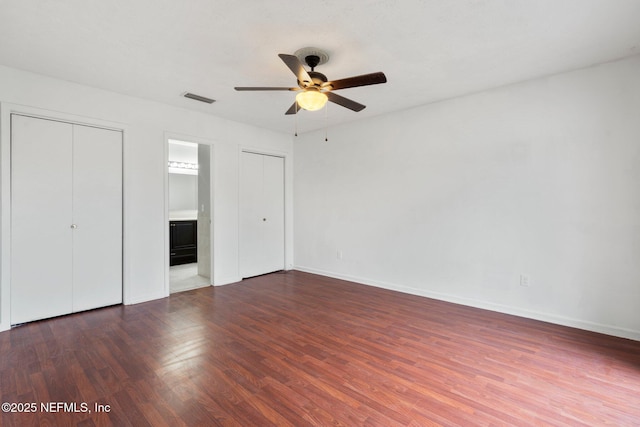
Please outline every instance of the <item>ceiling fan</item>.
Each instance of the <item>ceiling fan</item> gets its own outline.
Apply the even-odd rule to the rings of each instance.
[[[386,83],[386,76],[381,72],[366,74],[337,80],[329,81],[325,75],[314,70],[316,66],[326,63],[329,58],[327,53],[317,48],[304,48],[296,51],[294,55],[284,54],[278,55],[291,71],[296,75],[298,87],[234,87],[238,91],[297,91],[296,102],[284,113],[288,115],[295,114],[301,109],[312,111],[319,110],[329,101],[342,106],[356,112],[363,110],[366,106],[337,94],[332,91],[348,88]],[[312,70],[307,72],[303,65],[303,60]]]

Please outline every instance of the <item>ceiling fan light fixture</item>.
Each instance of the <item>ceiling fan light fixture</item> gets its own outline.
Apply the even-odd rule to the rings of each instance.
[[[324,107],[328,99],[327,95],[315,89],[308,89],[297,94],[296,101],[301,108],[310,111],[315,111],[320,109]]]
[[[328,101],[356,112],[362,111],[366,106],[334,93],[337,90],[379,84],[388,82],[383,72],[370,73],[336,80],[329,81],[325,75],[315,71],[314,67],[328,61],[328,54],[316,48],[304,48],[291,55],[281,53],[277,55],[297,78],[297,87],[234,87],[238,91],[293,91],[297,92],[296,100],[285,113],[285,115],[295,115],[302,109],[313,111],[322,109]],[[305,61],[312,71],[307,71],[304,66]]]

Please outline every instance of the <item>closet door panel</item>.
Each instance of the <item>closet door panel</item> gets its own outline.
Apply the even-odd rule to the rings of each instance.
[[[73,152],[73,222],[77,227],[73,231],[73,312],[122,303],[122,132],[84,126],[74,125]]]
[[[262,209],[263,197],[263,156],[258,154],[243,152],[241,158],[240,203],[240,269],[241,277],[251,277],[265,273],[262,266],[263,243],[262,232],[264,218]]]
[[[71,214],[72,204],[72,142],[72,125],[55,121],[12,115],[11,172],[11,324],[17,324],[72,312],[72,265],[70,255],[72,244]]]
[[[263,268],[266,272],[284,270],[284,163],[284,159],[280,157],[270,156],[263,156],[263,188],[262,207],[266,221],[263,222],[263,247],[262,251],[263,259]]]

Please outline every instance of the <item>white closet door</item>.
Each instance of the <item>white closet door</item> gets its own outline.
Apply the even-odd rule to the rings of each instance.
[[[122,299],[122,133],[117,131],[74,125],[73,154],[73,223],[76,227],[73,232],[73,312],[81,311],[121,303]]]
[[[243,152],[241,159],[240,236],[240,271],[241,277],[250,277],[284,269],[284,159],[279,157]]]
[[[15,324],[69,313],[72,309],[72,266],[69,254],[72,248],[71,210],[72,206],[72,124],[12,115],[11,172],[11,323]]]
[[[268,156],[263,156],[264,163],[263,178],[264,191],[263,192],[263,209],[265,222],[263,220],[263,261],[264,265],[263,269],[268,272],[282,270],[284,267],[284,159],[280,157]]]
[[[243,152],[241,159],[240,208],[240,269],[241,277],[251,277],[264,273],[261,260],[263,242],[262,235],[262,213],[261,208],[263,187],[262,183],[263,163],[262,155]]]

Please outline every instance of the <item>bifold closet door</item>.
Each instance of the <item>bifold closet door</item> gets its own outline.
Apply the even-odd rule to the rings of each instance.
[[[263,158],[263,219],[267,220],[262,222],[263,228],[263,257],[262,261],[264,270],[268,272],[283,270],[285,265],[284,256],[285,249],[284,246],[284,158],[265,155]]]
[[[73,231],[73,307],[74,312],[121,303],[122,297],[122,133],[117,131],[74,125],[73,154],[73,223],[76,227]]]
[[[250,277],[284,269],[284,159],[280,157],[243,152],[241,157],[240,232],[240,268],[241,278]]]
[[[72,250],[72,232],[71,228],[72,208],[72,144],[73,128],[72,124],[13,115],[11,125],[12,138],[11,147],[11,323],[16,324],[72,312],[72,263],[69,255]]]
[[[16,324],[114,304],[122,302],[122,132],[12,114],[11,169],[11,323]]]

